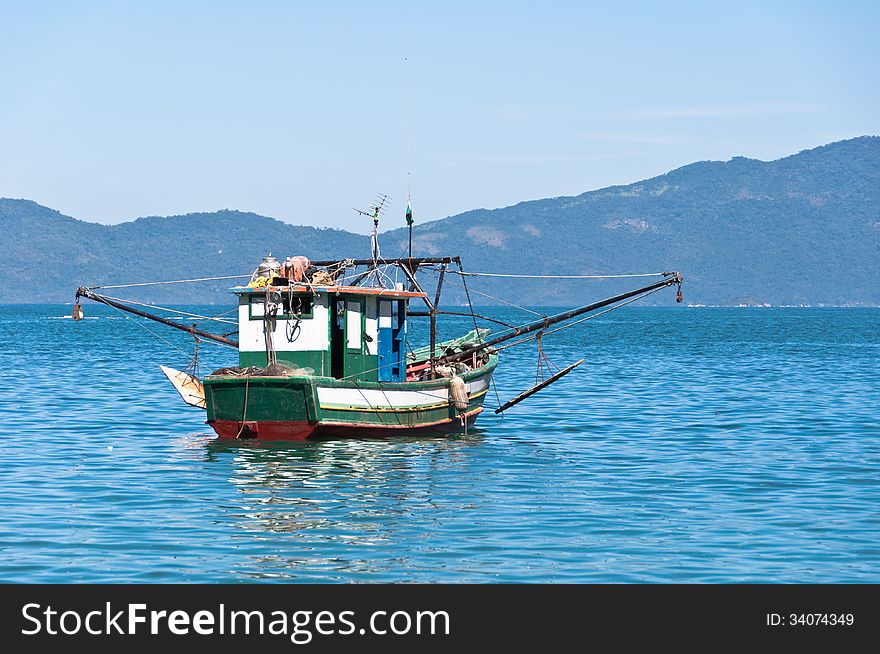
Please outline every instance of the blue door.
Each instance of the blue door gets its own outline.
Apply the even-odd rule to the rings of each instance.
[[[380,300],[378,307],[378,335],[379,381],[405,381],[405,362],[404,349],[405,327],[405,300]]]

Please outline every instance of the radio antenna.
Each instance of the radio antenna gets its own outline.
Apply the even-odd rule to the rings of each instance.
[[[412,234],[413,220],[411,204],[411,174],[412,170],[411,163],[410,133],[409,120],[409,88],[408,65],[408,58],[404,58],[405,65],[404,96],[405,104],[405,133],[406,155],[406,170],[407,202],[405,216],[409,234],[409,258],[412,258]]]
[[[371,252],[374,263],[374,266],[378,265],[378,261],[381,257],[378,242],[378,228],[380,215],[384,214],[388,205],[392,198],[386,194],[379,194],[378,198],[374,203],[370,204],[367,211],[353,208],[359,214],[373,219],[373,228],[371,234]]]

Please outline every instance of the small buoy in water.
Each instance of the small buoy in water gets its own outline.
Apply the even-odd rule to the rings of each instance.
[[[73,320],[78,321],[82,320],[84,316],[84,312],[80,303],[76,302],[73,307],[72,316]]]
[[[468,407],[468,395],[466,386],[464,380],[458,376],[453,376],[450,380],[449,386],[453,404],[456,410],[460,412],[466,411]]]
[[[107,450],[110,451],[112,451],[114,449],[113,446],[107,446]]]

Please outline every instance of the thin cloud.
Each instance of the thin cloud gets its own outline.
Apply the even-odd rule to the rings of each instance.
[[[452,158],[457,161],[461,160],[486,163],[517,165],[533,165],[537,166],[617,159],[641,155],[641,152],[621,152],[617,153],[574,155],[530,154],[504,154],[470,153],[462,154]]]
[[[629,133],[601,132],[588,132],[579,134],[578,137],[585,140],[618,143],[622,143],[652,145],[704,145],[696,140],[678,136],[657,134]]]
[[[631,119],[662,119],[761,116],[816,114],[826,111],[827,107],[823,105],[813,103],[791,102],[767,101],[763,102],[703,105],[687,107],[653,108],[620,112],[617,117]]]
[[[686,119],[817,114],[827,112],[830,108],[823,104],[792,101],[756,101],[751,102],[712,104],[672,107],[653,107],[633,109],[622,108],[618,111],[610,112],[598,112],[581,109],[573,105],[565,104],[505,105],[495,110],[494,117],[513,122],[537,122],[576,123],[604,121],[668,119]]]
[[[760,144],[749,143],[742,140],[716,139],[705,139],[680,135],[631,132],[587,132],[576,134],[577,138],[587,142],[668,147],[677,146],[691,148],[710,148],[731,151],[731,156],[745,152],[749,152],[761,148]]]

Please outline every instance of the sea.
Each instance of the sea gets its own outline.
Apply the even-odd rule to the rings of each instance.
[[[544,337],[543,352],[558,367],[585,359],[571,374],[498,416],[491,409],[535,384],[539,352],[534,341],[504,350],[484,414],[468,433],[445,437],[326,440],[287,445],[217,444],[201,410],[183,405],[159,369],[159,363],[182,369],[192,360],[194,341],[189,335],[87,302],[85,321],[70,320],[71,306],[0,306],[0,422],[4,444],[0,480],[0,582],[524,582],[529,583],[880,582],[880,309],[626,307]],[[237,361],[234,350],[202,342],[198,360],[202,374]],[[481,309],[502,322],[521,323],[536,316],[510,307]],[[456,337],[473,325],[464,317],[441,322],[441,338]],[[219,307],[178,307],[205,316],[223,312]],[[414,346],[426,340],[423,326],[409,333]]]

